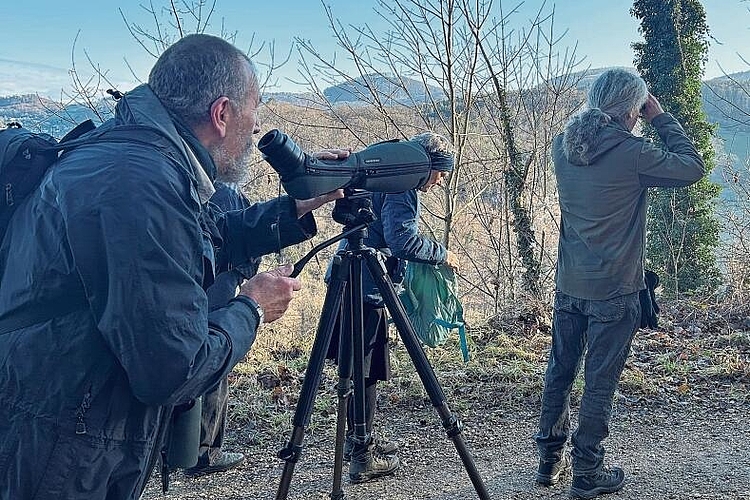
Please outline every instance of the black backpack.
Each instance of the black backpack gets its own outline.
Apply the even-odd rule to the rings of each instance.
[[[644,276],[646,288],[640,291],[639,297],[641,308],[641,321],[640,328],[647,328],[654,329],[658,328],[658,317],[660,308],[656,301],[655,289],[660,285],[660,278],[655,272],[645,269]]]
[[[96,128],[91,120],[86,120],[67,133],[58,143],[51,135],[40,133],[34,133],[22,127],[18,122],[9,123],[6,128],[0,130],[0,242],[2,242],[12,215],[21,202],[38,186],[43,176],[48,169],[57,159],[61,151],[76,145],[75,139]]]
[[[39,185],[45,173],[57,161],[61,154],[77,147],[102,141],[115,142],[135,142],[151,146],[164,136],[162,132],[151,127],[136,125],[125,125],[114,128],[101,127],[97,129],[92,120],[86,120],[71,130],[58,142],[47,134],[30,132],[17,123],[13,123],[0,130],[0,244],[4,244],[3,240],[12,216],[17,208]],[[60,301],[49,305],[41,316],[37,311],[32,313],[24,309],[4,318],[0,313],[0,336],[44,320],[69,312],[85,302],[85,297],[73,297],[68,302]],[[177,152],[172,151],[169,156],[177,156]],[[98,133],[87,133],[96,129]]]

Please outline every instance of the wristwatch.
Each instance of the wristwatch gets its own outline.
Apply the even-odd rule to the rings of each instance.
[[[261,306],[253,299],[245,295],[244,297],[246,302],[251,306],[257,318],[258,322],[258,327],[262,326],[264,319],[264,312]]]

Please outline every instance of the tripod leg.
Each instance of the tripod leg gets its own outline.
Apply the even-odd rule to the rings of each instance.
[[[364,361],[364,329],[362,283],[361,275],[362,267],[362,260],[355,256],[352,260],[350,279],[351,298],[352,302],[351,328],[350,330],[353,364],[354,398],[349,404],[353,404],[353,413],[354,435],[355,443],[363,445],[367,443],[369,439],[366,423]]]
[[[343,456],[343,444],[349,406],[353,408],[353,437],[355,444],[364,446],[369,440],[365,412],[364,341],[363,334],[364,326],[361,277],[362,262],[359,257],[350,254],[349,265],[349,282],[344,301],[345,307],[341,314],[342,320],[339,339],[338,367],[339,381],[338,391],[339,399],[333,488],[330,498],[336,500],[345,498],[342,488]]]
[[[352,280],[352,254],[347,254],[348,269],[346,270],[350,285],[345,289],[343,308],[340,312],[339,334],[338,367],[339,382],[337,387],[338,401],[333,482],[330,496],[331,500],[343,500],[345,496],[342,483],[343,467],[343,452],[347,421],[348,406],[353,393],[352,374],[352,329],[354,324],[355,310],[352,291],[357,285]]]
[[[489,500],[490,497],[463,438],[461,422],[449,409],[445,400],[445,395],[425,354],[394,288],[383,262],[379,259],[376,250],[368,248],[362,252],[368,269],[375,280],[389,312],[426,391],[441,420],[448,436],[453,442],[474,487],[480,499]]]
[[[292,475],[297,461],[301,455],[305,429],[308,425],[316,394],[319,386],[326,355],[330,342],[334,326],[340,311],[349,270],[338,256],[334,260],[330,283],[325,298],[316,336],[310,356],[298,403],[294,414],[292,435],[286,447],[279,451],[278,456],[286,462],[276,496],[276,500],[286,499],[288,494]]]
[[[343,452],[347,420],[346,416],[348,403],[352,393],[352,386],[350,377],[339,377],[338,398],[337,421],[335,450],[333,484],[330,496],[331,500],[342,500],[346,497],[343,491],[342,477],[343,473]]]

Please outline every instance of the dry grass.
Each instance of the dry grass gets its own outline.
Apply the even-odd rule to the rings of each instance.
[[[700,405],[704,399],[719,399],[730,405],[750,405],[750,307],[738,305],[707,308],[702,304],[672,303],[664,306],[660,330],[638,332],[621,381],[618,397],[628,405],[645,406],[679,402]],[[517,318],[515,324],[507,316],[503,322],[497,320],[468,328],[471,361],[463,364],[456,334],[451,337],[445,346],[425,351],[451,407],[460,414],[464,408],[490,400],[502,401],[506,408],[535,408],[539,403],[550,339],[548,325],[544,322],[531,329],[527,318]],[[293,322],[304,316],[312,325],[316,303],[322,302],[322,289],[316,289],[314,297],[295,301],[295,311],[282,323],[265,326],[249,355],[236,369],[231,382],[230,427],[239,432],[237,439],[281,440],[288,435],[314,337],[315,327],[302,328]],[[383,412],[399,414],[430,405],[429,399],[405,349],[396,338],[392,348],[393,379],[381,386],[378,403]],[[335,424],[337,375],[334,366],[324,367],[320,389],[316,399],[309,431],[314,433],[318,427],[332,428]],[[582,389],[582,380],[577,380],[571,397],[577,402]]]

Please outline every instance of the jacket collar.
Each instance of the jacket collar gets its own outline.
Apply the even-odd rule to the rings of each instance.
[[[211,180],[207,174],[202,164],[194,153],[190,146],[186,143],[185,148],[190,162],[195,173],[198,194],[201,204],[206,204],[214,194],[216,190]]]
[[[200,183],[212,184],[216,176],[216,169],[215,164],[208,151],[200,143],[191,131],[180,119],[169,112],[147,84],[143,84],[128,92],[118,103],[115,110],[115,124],[137,124],[155,128],[170,140],[186,161],[194,167],[196,177]]]

